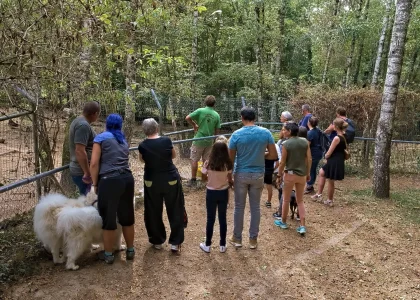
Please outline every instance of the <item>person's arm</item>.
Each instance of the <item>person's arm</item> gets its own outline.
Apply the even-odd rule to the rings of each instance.
[[[86,150],[86,146],[81,144],[76,144],[75,153],[77,161],[82,169],[84,173],[82,181],[86,183],[91,183],[91,174],[89,168],[88,156]]]
[[[233,175],[232,177],[232,172],[230,171],[227,176],[228,177],[228,181],[231,188],[234,186]]]
[[[334,130],[334,126],[335,125],[331,124],[330,125],[324,132],[327,134],[329,134],[333,132]]]
[[[141,153],[139,153],[139,160],[144,163],[144,160]]]
[[[235,162],[236,154],[237,151],[234,149],[229,149],[229,156],[233,164]]]
[[[312,158],[310,149],[309,144],[307,148],[306,159],[307,175],[306,174],[307,180],[308,182],[310,179],[310,173],[312,162]]]
[[[277,177],[277,183],[279,186],[283,178],[283,175],[285,167],[287,156],[287,151],[286,146],[285,148],[283,144],[282,150],[282,154]]]
[[[92,185],[94,188],[95,192],[97,192],[98,179],[99,175],[99,165],[101,154],[101,145],[98,143],[94,143],[93,147],[91,160],[90,167],[90,172],[92,179]]]
[[[220,120],[220,116],[218,116],[216,125],[215,126],[215,135],[219,135],[220,134],[221,124]]]
[[[172,148],[172,159],[176,158],[176,153],[175,148]]]
[[[185,120],[191,125],[193,126],[195,132],[196,131],[197,131],[199,127],[197,123],[189,116],[191,115],[188,115]]]
[[[326,160],[327,159],[331,156],[335,149],[338,144],[339,144],[340,140],[338,136],[335,136],[333,140],[329,148],[329,149],[325,155]]]
[[[268,144],[267,149],[268,147],[268,153],[266,157],[266,159],[272,160],[275,161],[273,160],[278,160],[278,157],[276,148],[274,143],[272,144]]]

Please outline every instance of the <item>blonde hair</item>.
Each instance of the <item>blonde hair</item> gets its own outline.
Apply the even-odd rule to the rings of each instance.
[[[338,129],[342,131],[345,131],[347,129],[348,125],[348,123],[341,118],[336,118],[333,122],[334,126]]]
[[[223,143],[228,144],[228,139],[223,135],[219,136],[218,136],[215,141],[217,143]]]

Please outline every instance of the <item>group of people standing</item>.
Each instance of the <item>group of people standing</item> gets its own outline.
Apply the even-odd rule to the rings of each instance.
[[[214,108],[216,101],[214,96],[206,96],[205,106],[189,114],[186,119],[194,128],[196,138],[191,149],[191,178],[186,185],[195,186],[199,160],[203,161],[202,173],[207,174],[206,193],[206,207],[207,213],[206,240],[199,245],[203,251],[210,252],[217,211],[220,225],[220,252],[226,252],[227,228],[227,209],[229,198],[229,188],[234,188],[234,219],[233,234],[228,241],[236,247],[241,247],[246,200],[248,196],[251,215],[249,230],[249,248],[257,249],[260,220],[260,204],[264,183],[269,182],[267,174],[267,160],[276,168],[276,179],[279,190],[280,209],[274,214],[276,227],[288,228],[287,219],[290,197],[295,193],[300,221],[297,231],[302,234],[306,233],[303,194],[313,192],[317,166],[323,155],[319,142],[318,119],[312,116],[308,104],[301,107],[304,117],[298,126],[289,112],[282,112],[281,119],[283,126],[277,146],[270,130],[255,125],[256,113],[252,107],[242,107],[241,116],[243,127],[233,133],[229,140],[221,136],[214,141],[213,135],[218,135],[221,127],[220,117]],[[122,131],[123,120],[117,113],[107,116],[105,130],[97,136],[90,125],[98,119],[100,112],[99,102],[92,101],[85,104],[82,115],[72,122],[70,128],[70,173],[81,194],[85,195],[92,187],[98,195],[98,209],[103,221],[104,250],[99,256],[107,263],[113,263],[114,257],[112,250],[117,222],[122,226],[124,238],[127,244],[126,259],[134,259],[134,178],[129,167],[129,146]],[[144,172],[144,219],[149,241],[157,249],[161,249],[166,239],[166,232],[162,219],[163,207],[165,203],[171,231],[169,241],[173,252],[181,251],[186,223],[185,203],[181,178],[173,162],[176,152],[170,139],[159,135],[159,124],[151,118],[143,121],[142,128],[146,138],[138,147],[141,161],[145,163]],[[317,193],[311,197],[315,200],[321,199],[326,178],[330,181],[327,200],[323,203],[331,206],[333,202],[334,180],[344,179],[344,153],[347,146],[344,135],[347,124],[344,118],[339,117],[334,120],[332,129],[337,132],[325,157],[327,161],[319,173],[320,178]],[[302,127],[308,130],[302,133]]]

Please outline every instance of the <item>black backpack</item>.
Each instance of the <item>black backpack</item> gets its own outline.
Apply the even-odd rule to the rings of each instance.
[[[322,131],[318,128],[319,136],[319,143],[322,149],[323,155],[327,152],[331,144],[331,142],[327,134]]]
[[[351,119],[347,118],[346,122],[348,123],[348,126],[346,130],[344,135],[346,139],[347,143],[352,143],[354,141],[355,135],[355,127],[354,123]]]

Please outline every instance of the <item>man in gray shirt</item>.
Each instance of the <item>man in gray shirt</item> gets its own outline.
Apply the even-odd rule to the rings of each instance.
[[[95,137],[95,133],[90,125],[98,119],[100,112],[100,107],[99,103],[95,101],[92,101],[85,104],[82,116],[78,117],[71,123],[69,135],[70,159],[70,172],[73,181],[78,188],[81,195],[85,195],[89,192],[89,188],[92,182],[89,168],[89,164],[91,157],[93,145],[93,141]]]

